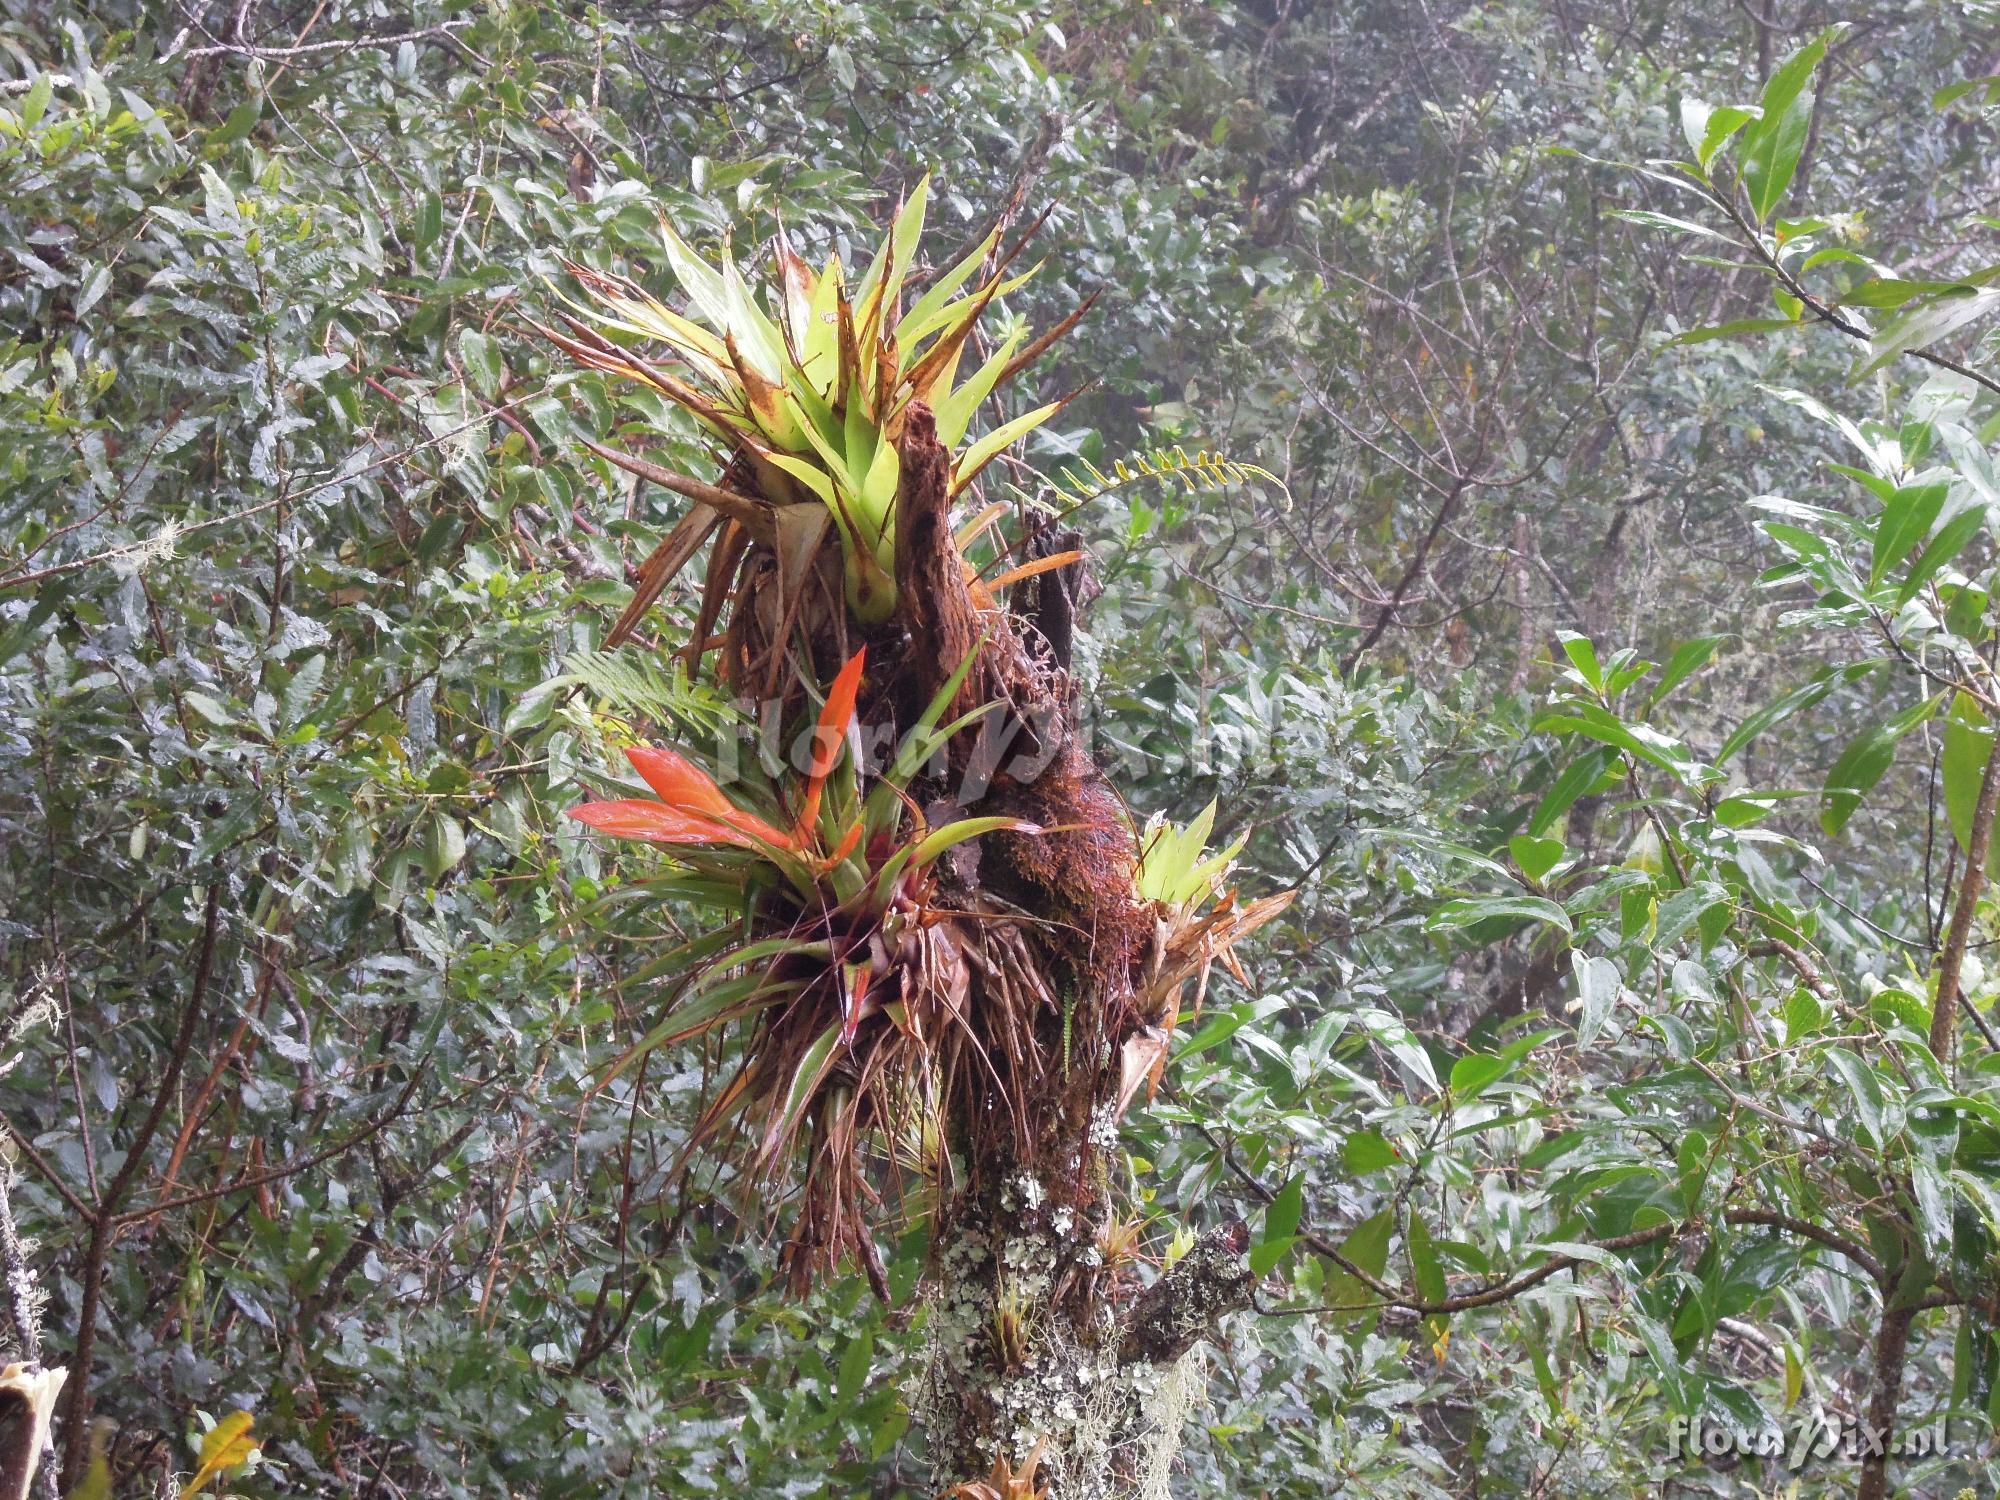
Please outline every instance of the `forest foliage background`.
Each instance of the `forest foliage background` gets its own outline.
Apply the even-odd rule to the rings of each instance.
[[[1023,381],[1018,407],[1095,382],[1004,476],[1020,493],[1177,446],[1268,467],[1283,484],[1127,483],[1077,511],[1098,589],[1076,656],[1097,744],[1141,818],[1219,803],[1218,844],[1247,833],[1240,885],[1299,897],[1191,1019],[1166,1087],[1127,1127],[1129,1198],[1155,1256],[1230,1213],[1252,1220],[1268,1280],[1213,1350],[1175,1492],[1191,1495],[1781,1493],[1784,1473],[1666,1459],[1674,1415],[1740,1429],[1868,1412],[1892,1315],[1907,1311],[1903,1422],[1951,1417],[1954,1453],[1895,1466],[1908,1494],[1992,1492],[2000,1112],[1984,907],[1961,935],[1962,1055],[1922,1062],[1988,746],[1995,402],[1964,370],[1996,369],[1999,9],[1988,3],[1270,4],[701,0],[622,6],[196,0],[179,8],[0,1],[0,856],[12,1203],[47,1291],[39,1337],[105,1421],[63,1437],[71,1481],[99,1455],[133,1494],[193,1469],[204,1420],[247,1409],[263,1448],[244,1495],[924,1494],[907,1401],[922,1348],[922,1221],[889,1254],[890,1306],[855,1277],[788,1303],[774,1279],[770,1208],[671,1167],[717,1058],[670,1052],[600,1090],[604,1066],[649,1025],[645,954],[601,931],[623,864],[560,819],[604,745],[573,655],[594,648],[679,504],[589,455],[621,407],[532,335],[564,256],[669,286],[654,221],[751,253],[783,222],[819,246],[857,244],[925,170],[934,173],[933,262],[1047,203],[1043,274],[1004,309],[1037,329],[1097,292],[1085,329]],[[1681,101],[1747,105],[1815,38],[1780,199],[1747,226],[1626,164],[1695,156]],[[1749,249],[1760,231],[1814,250],[1778,276]],[[1423,1311],[1561,1260],[1490,1304]],[[1756,206],[1773,168],[1715,157]],[[1342,1269],[1332,1250],[1407,1296],[1400,1306]],[[1857,1466],[1832,1458],[1807,1483],[1851,1486]],[[691,425],[667,459],[707,473]],[[662,603],[685,634],[692,585]]]

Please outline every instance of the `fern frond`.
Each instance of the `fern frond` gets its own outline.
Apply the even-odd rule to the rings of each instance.
[[[1140,483],[1179,484],[1189,493],[1210,493],[1232,485],[1264,481],[1282,493],[1287,510],[1292,500],[1284,482],[1271,470],[1204,449],[1190,455],[1180,444],[1114,461],[1109,474],[1087,459],[1058,473],[1049,483],[1051,492],[1040,498],[1052,510],[1067,514],[1117,491]]]
[[[611,651],[577,651],[564,659],[564,672],[548,686],[552,688],[581,687],[597,701],[601,709],[621,717],[637,717],[659,722],[670,721],[709,731],[736,720],[735,708],[710,688],[691,682],[685,665],[676,656],[663,671],[658,654],[629,647]]]

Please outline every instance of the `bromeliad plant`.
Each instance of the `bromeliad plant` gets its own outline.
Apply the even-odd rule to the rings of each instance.
[[[837,256],[815,275],[779,237],[774,300],[761,305],[734,264],[707,265],[668,227],[663,246],[687,300],[677,311],[622,278],[571,265],[587,296],[550,338],[586,366],[617,375],[691,413],[721,444],[718,482],[700,482],[593,443],[602,457],[696,502],[647,562],[607,649],[627,635],[673,576],[706,550],[706,574],[683,664],[736,692],[758,692],[783,722],[816,725],[815,753],[800,780],[720,782],[682,751],[642,746],[627,753],[654,796],[587,803],[574,816],[597,831],[659,845],[670,857],[643,885],[730,911],[729,927],[682,944],[636,976],[665,988],[665,1014],[622,1060],[701,1036],[735,1059],[690,1133],[689,1157],[741,1140],[751,1177],[796,1190],[784,1258],[795,1288],[852,1257],[886,1296],[871,1226],[905,1174],[928,1184],[939,1345],[922,1398],[940,1485],[989,1483],[1041,1451],[1050,1496],[1121,1494],[1132,1455],[1179,1436],[1154,1427],[1139,1393],[1248,1291],[1240,1224],[1187,1266],[1216,1270],[1197,1319],[1133,1310],[1132,1257],[1104,1258],[1115,1224],[1110,1160],[1120,1113],[1159,1073],[1187,998],[1238,937],[1282,910],[1286,895],[1244,905],[1221,887],[1229,856],[1204,857],[1211,816],[1142,841],[1078,732],[1066,648],[1073,594],[1054,577],[1022,593],[1013,584],[1079,563],[1041,529],[986,543],[1008,512],[971,489],[997,454],[1061,409],[1046,403],[967,441],[977,408],[1073,325],[1080,309],[1037,338],[1012,332],[962,380],[958,372],[981,312],[1022,279],[995,234],[904,305],[927,195],[921,184],[900,211],[871,267],[850,287]],[[1205,484],[1256,471],[1198,454],[1114,475]],[[1086,1430],[1058,1408],[1064,1392],[1091,1388],[1109,1416]],[[976,543],[1017,564],[986,577],[965,556]],[[898,747],[884,767],[865,763],[862,729]],[[1109,1376],[1103,1350],[1131,1348]]]
[[[1134,879],[1135,892],[1147,903],[1156,923],[1154,941],[1142,991],[1141,1010],[1153,1020],[1126,1039],[1123,1047],[1118,1105],[1121,1113],[1144,1084],[1149,1093],[1156,1088],[1183,1012],[1197,1019],[1204,1004],[1212,966],[1219,959],[1241,983],[1248,981],[1234,953],[1235,943],[1288,909],[1296,893],[1288,890],[1245,903],[1225,883],[1236,858],[1248,840],[1247,831],[1220,851],[1207,847],[1217,810],[1213,801],[1184,827],[1156,817],[1143,832]]]
[[[639,743],[623,751],[653,796],[589,801],[569,810],[573,820],[611,837],[665,846],[679,868],[652,883],[756,909],[761,937],[738,943],[735,928],[678,946],[634,977],[669,979],[665,1017],[614,1064],[612,1077],[652,1051],[751,1022],[755,1031],[738,1067],[690,1132],[688,1154],[713,1146],[741,1121],[752,1121],[751,1176],[771,1180],[795,1168],[804,1203],[786,1255],[796,1285],[849,1253],[876,1274],[864,1212],[874,1199],[864,1169],[872,1155],[927,1177],[940,1174],[938,1121],[958,1070],[976,1066],[991,1029],[975,1032],[962,1012],[973,965],[990,963],[974,912],[939,905],[932,869],[948,852],[988,832],[1056,833],[1009,815],[961,817],[930,827],[910,791],[957,734],[999,707],[990,703],[941,723],[974,662],[966,658],[903,737],[892,760],[869,778],[855,711],[865,672],[866,648],[851,656],[828,689],[813,731],[810,766],[792,789],[744,782],[733,796],[683,751]],[[1216,809],[1213,803],[1185,827],[1156,818],[1142,836],[1133,885],[1156,919],[1155,942],[1133,1008],[1154,1020],[1125,1039],[1116,1108],[1121,1114],[1141,1087],[1156,1085],[1191,982],[1198,1016],[1212,964],[1219,958],[1241,978],[1231,945],[1290,905],[1290,891],[1244,905],[1223,884],[1244,837],[1219,852],[1206,848]],[[1031,1015],[1008,1041],[1015,1054],[1033,1047]]]
[[[690,848],[726,848],[748,852],[771,861],[802,889],[810,890],[817,875],[842,861],[858,841],[863,827],[856,821],[823,861],[811,860],[826,782],[848,738],[865,660],[865,648],[848,661],[829,689],[815,734],[813,760],[792,826],[784,830],[727,798],[713,777],[676,750],[655,746],[632,746],[625,753],[655,796],[651,799],[590,802],[571,810],[573,818],[611,836]]]
[[[759,499],[769,507],[822,506],[841,539],[847,604],[862,623],[879,625],[895,611],[896,498],[901,480],[899,441],[913,403],[929,405],[940,442],[952,453],[951,494],[963,492],[995,457],[1061,410],[1069,396],[1040,406],[961,446],[980,404],[1075,325],[1089,302],[1030,344],[1018,328],[961,380],[960,363],[983,312],[1035,273],[1007,274],[1029,236],[998,255],[998,228],[904,310],[903,294],[924,224],[928,177],[908,197],[869,267],[850,291],[838,253],[816,272],[778,234],[775,312],[766,311],[727,252],[718,267],[705,262],[664,219],[661,242],[693,315],[678,314],[630,280],[564,262],[590,298],[563,318],[571,333],[544,332],[583,364],[642,384],[695,417],[754,478]],[[613,334],[664,344],[679,365],[672,371],[613,339]]]
[[[964,817],[930,827],[908,793],[911,782],[958,732],[988,712],[984,707],[940,725],[972,662],[966,659],[904,736],[893,760],[868,784],[854,709],[865,669],[866,648],[850,657],[827,692],[814,732],[811,767],[788,799],[768,788],[727,795],[711,774],[675,749],[637,744],[624,752],[654,796],[585,802],[569,815],[599,833],[666,846],[706,895],[719,893],[758,912],[761,938],[738,944],[733,929],[677,947],[637,977],[670,977],[667,1016],[617,1062],[614,1074],[656,1048],[690,1040],[748,1019],[756,1029],[734,1078],[719,1090],[690,1135],[688,1152],[713,1145],[743,1117],[756,1121],[751,1174],[770,1179],[796,1161],[805,1199],[786,1255],[796,1284],[849,1252],[880,1277],[861,1213],[873,1197],[863,1174],[872,1142],[888,1142],[892,1165],[934,1172],[938,1101],[952,1071],[966,1063],[964,1018],[951,1013],[967,992],[963,939],[933,904],[932,867],[953,848],[996,829],[1036,835],[1041,829],[1012,816]],[[793,810],[788,823],[774,817],[781,804]]]

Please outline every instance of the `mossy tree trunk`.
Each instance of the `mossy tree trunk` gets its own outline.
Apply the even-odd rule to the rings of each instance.
[[[920,1408],[940,1486],[982,1486],[1072,1500],[1159,1494],[1177,1444],[1184,1359],[1220,1316],[1248,1303],[1247,1235],[1239,1223],[1211,1235],[1164,1277],[1142,1289],[1117,1233],[1111,1184],[1121,1110],[1162,1053],[1181,987],[1163,972],[1163,922],[1135,890],[1135,847],[1121,801],[1081,745],[1061,642],[1053,647],[1033,614],[1004,612],[970,582],[949,527],[948,461],[925,412],[914,411],[904,437],[897,579],[902,608],[891,625],[900,673],[892,691],[907,706],[926,700],[975,648],[978,656],[954,712],[993,701],[1006,706],[956,749],[948,775],[933,791],[971,812],[1022,817],[1042,832],[996,834],[951,868],[942,905],[980,913],[970,944],[968,1010],[990,1063],[948,1120],[951,1174],[935,1234],[931,1364]]]

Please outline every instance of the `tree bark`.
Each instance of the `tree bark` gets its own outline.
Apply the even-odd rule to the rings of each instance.
[[[1116,1276],[1106,1265],[1096,1236],[1083,1228],[1025,1172],[972,1212],[945,1227],[930,1315],[931,1358],[917,1409],[930,1443],[935,1482],[943,1491],[991,1475],[996,1462],[1017,1467],[1038,1452],[1048,1500],[1124,1500],[1160,1493],[1179,1449],[1189,1383],[1201,1377],[1187,1360],[1223,1317],[1248,1305],[1254,1280],[1247,1263],[1248,1232],[1239,1220],[1212,1232],[1122,1309],[1101,1294]]]
[[[1881,1439],[1880,1452],[1869,1446],[1861,1462],[1857,1500],[1885,1500],[1888,1493],[1888,1449],[1893,1442],[1902,1389],[1909,1337],[1915,1314],[1914,1309],[1885,1307],[1875,1343],[1875,1389],[1868,1411],[1867,1424]]]

